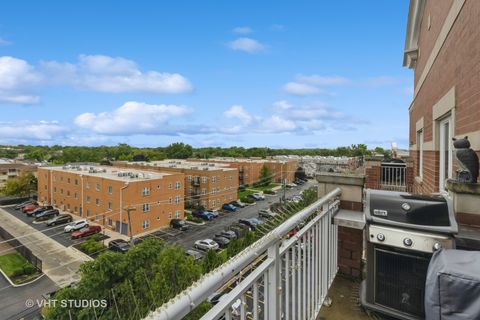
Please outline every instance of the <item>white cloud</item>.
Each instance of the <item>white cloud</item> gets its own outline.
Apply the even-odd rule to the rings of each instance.
[[[224,112],[224,116],[229,119],[237,119],[242,122],[241,123],[245,125],[249,125],[252,122],[253,118],[241,105],[233,105],[233,106]]]
[[[302,75],[297,75],[296,78],[297,81],[303,83],[307,83],[312,85],[321,86],[340,85],[347,84],[351,81],[350,80],[346,78],[338,76],[326,76],[312,75],[308,76]]]
[[[277,110],[282,111],[292,109],[293,107],[293,105],[288,102],[284,100],[280,100],[282,101],[277,101],[273,103],[273,105],[276,111]]]
[[[7,46],[11,44],[11,42],[6,40],[2,38],[0,38],[0,46]]]
[[[123,92],[175,93],[182,93],[191,91],[193,88],[189,80],[177,73],[163,73],[155,71],[150,71],[142,72],[134,61],[119,57],[113,57],[102,55],[80,55],[77,64],[66,63],[62,63],[54,61],[44,62],[42,65],[43,69],[49,76],[52,81],[57,84],[68,84],[76,86],[80,88],[94,91],[118,93]]]
[[[237,27],[232,30],[234,33],[243,34],[248,34],[253,32],[253,30],[249,27]]]
[[[64,135],[69,131],[66,127],[55,121],[50,121],[28,122],[24,121],[14,123],[8,122],[0,123],[0,139],[6,141],[30,141],[34,140],[49,141],[56,140]]]
[[[33,104],[39,102],[39,97],[33,93],[33,88],[41,82],[42,77],[35,69],[35,68],[23,60],[8,56],[2,56],[0,59],[0,102],[22,104]]]
[[[267,46],[254,39],[250,38],[243,37],[237,39],[233,41],[228,44],[231,49],[234,50],[239,51],[243,51],[251,54],[256,53],[262,52],[266,50]]]
[[[319,88],[312,85],[303,83],[295,82],[290,82],[286,84],[285,84],[282,90],[289,94],[305,96],[306,95],[314,95],[319,94],[322,92]]]
[[[81,114],[75,118],[74,123],[81,128],[87,129],[99,134],[112,135],[154,134],[177,134],[182,128],[169,125],[170,120],[188,115],[192,111],[185,106],[169,105],[162,104],[158,105],[149,104],[132,101],[125,103],[120,107],[112,112],[104,112],[96,114],[92,113],[85,113]]]

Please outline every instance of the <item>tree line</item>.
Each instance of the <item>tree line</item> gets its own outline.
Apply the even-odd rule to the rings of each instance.
[[[9,146],[0,146],[0,158],[15,158],[22,154],[25,160],[42,161],[46,161],[55,164],[62,164],[70,162],[97,162],[119,160],[136,161],[151,161],[175,158],[181,159],[192,158],[201,158],[206,159],[216,157],[266,157],[280,155],[321,156],[345,156],[349,157],[360,156],[370,156],[373,152],[384,154],[388,153],[383,149],[378,147],[374,149],[370,149],[364,144],[355,144],[330,149],[326,148],[291,149],[276,149],[264,147],[257,147],[247,148],[234,146],[226,148],[218,147],[212,147],[194,148],[190,145],[180,142],[176,142],[164,147],[134,147],[124,143],[113,146],[100,146],[96,147],[74,146],[61,146],[57,145],[49,146],[41,146],[21,145],[13,147]]]

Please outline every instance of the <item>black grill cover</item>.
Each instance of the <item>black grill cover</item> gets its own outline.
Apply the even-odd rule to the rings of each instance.
[[[458,232],[458,228],[454,216],[452,203],[450,198],[440,195],[424,195],[401,192],[380,190],[366,189],[366,203],[365,214],[367,223],[376,223],[391,226],[403,227],[418,230],[454,234]]]
[[[434,253],[429,265],[427,273],[425,296],[425,308],[426,320],[467,320],[480,319],[480,252],[456,250],[439,250]]]

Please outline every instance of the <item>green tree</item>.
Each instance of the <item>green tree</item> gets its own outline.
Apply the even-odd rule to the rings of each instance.
[[[21,196],[19,197],[29,196],[37,190],[37,180],[33,173],[29,172],[24,172],[17,177],[12,179],[8,179],[4,187],[1,191],[2,194],[9,196]]]
[[[258,185],[263,186],[268,186],[272,181],[272,176],[270,171],[268,167],[264,165],[261,167],[260,174],[260,180],[258,184]]]
[[[213,270],[222,264],[226,261],[226,255],[221,253],[217,253],[217,252],[213,250],[209,250],[206,255],[203,261],[203,273],[207,273]]]
[[[176,143],[171,144],[165,148],[165,152],[166,152],[168,158],[172,158],[185,159],[193,156],[193,149],[190,145],[179,142]]]

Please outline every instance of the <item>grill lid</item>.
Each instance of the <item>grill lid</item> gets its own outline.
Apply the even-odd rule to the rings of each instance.
[[[453,234],[458,233],[458,228],[454,216],[451,199],[445,196],[439,195],[423,195],[401,192],[366,189],[366,202],[365,215],[367,223],[376,223],[384,225],[403,227],[419,230]]]

